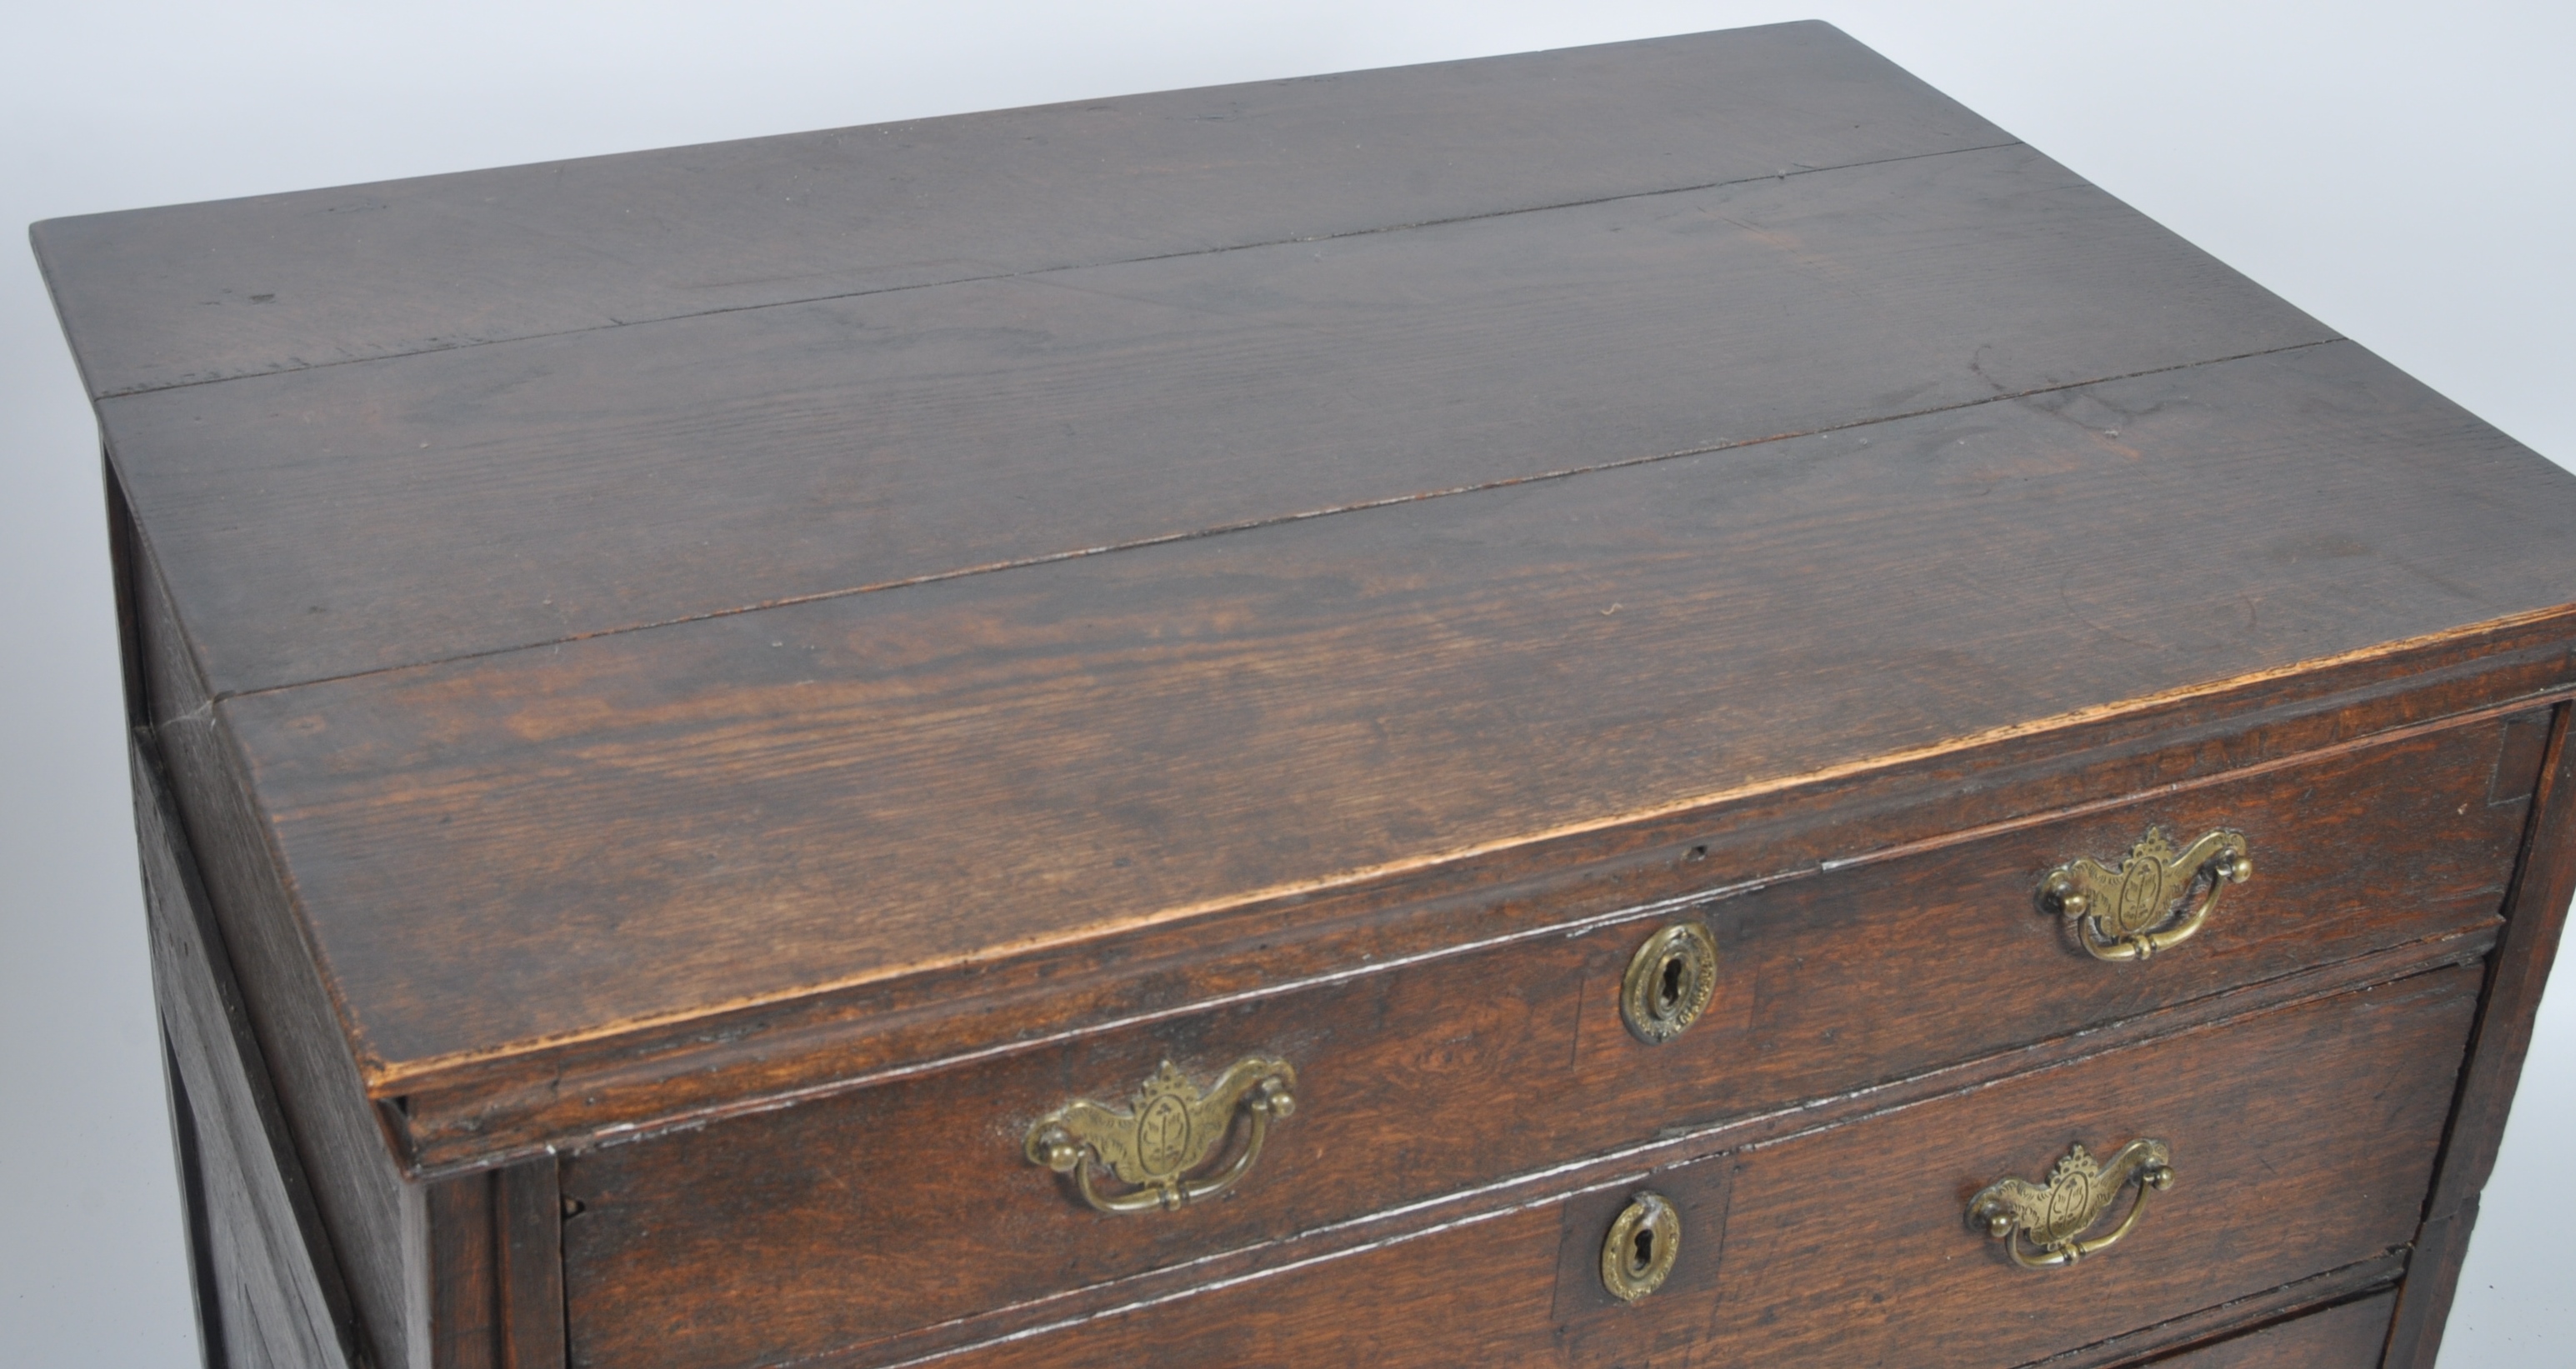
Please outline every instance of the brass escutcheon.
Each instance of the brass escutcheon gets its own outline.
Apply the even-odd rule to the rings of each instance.
[[[2062,918],[2070,931],[2093,957],[2107,961],[2142,961],[2193,936],[2216,909],[2225,886],[2251,878],[2250,846],[2242,833],[2225,829],[2212,831],[2177,853],[2158,828],[2152,828],[2114,870],[2086,857],[2051,870],[2040,887],[2042,906]],[[2197,893],[2188,911],[2181,905]]]
[[[2145,1208],[2148,1189],[2167,1190],[2174,1179],[2168,1146],[2160,1140],[2138,1139],[2126,1144],[2105,1163],[2095,1161],[2079,1143],[2056,1164],[2044,1186],[2013,1178],[2000,1179],[1979,1192],[1969,1204],[1968,1219],[2005,1243],[2007,1252],[2018,1266],[2035,1269],[2072,1264],[2119,1241],[2137,1225]],[[2134,1181],[2138,1194],[2125,1218],[2107,1234],[2087,1241],[2081,1236],[2100,1220],[2121,1189]],[[2041,1253],[2034,1255],[2023,1251],[2024,1238]]]
[[[1647,1044],[1660,1044],[1680,1034],[1702,1015],[1714,995],[1718,951],[1708,928],[1699,921],[1688,921],[1667,926],[1648,939],[1634,954],[1623,978],[1621,1005],[1623,1018],[1632,1034]]]
[[[1664,1197],[1648,1190],[1635,1194],[1612,1225],[1602,1248],[1601,1273],[1607,1291],[1631,1305],[1656,1291],[1668,1279],[1677,1258],[1680,1239],[1680,1219],[1677,1209]]]
[[[1169,1209],[1225,1192],[1246,1174],[1259,1155],[1270,1123],[1290,1117],[1294,1109],[1295,1070],[1282,1059],[1255,1055],[1231,1064],[1208,1089],[1200,1090],[1168,1060],[1139,1087],[1130,1111],[1122,1113],[1086,1099],[1067,1103],[1032,1125],[1023,1144],[1027,1159],[1061,1174],[1073,1174],[1080,1197],[1098,1211],[1121,1214]],[[1238,1108],[1250,1117],[1247,1138],[1234,1160],[1212,1172],[1193,1176],[1224,1143]],[[1108,1169],[1130,1191],[1104,1194],[1092,1178],[1095,1167]]]

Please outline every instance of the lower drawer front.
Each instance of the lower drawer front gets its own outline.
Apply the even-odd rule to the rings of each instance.
[[[1541,1208],[1524,1209],[1287,1273],[1153,1305],[944,1361],[961,1369],[1070,1369],[1151,1363],[1297,1367],[1320,1365],[2019,1365],[2379,1256],[2412,1238],[2482,979],[2478,967],[2453,967],[2146,1043],[1751,1151],[1713,1156]],[[2062,1268],[2022,1269],[1965,1217],[1972,1197],[1997,1178],[2043,1179],[2076,1143],[2103,1157],[2142,1137],[2167,1144],[2174,1178],[2117,1244]],[[1678,1254],[1662,1287],[1630,1306],[1602,1286],[1601,1245],[1618,1212],[1641,1190],[1665,1196],[1680,1214]],[[2342,1325],[2345,1312],[2264,1332],[2324,1363],[2372,1334]],[[2120,1193],[2095,1234],[2113,1227],[2135,1189]]]
[[[2380,1364],[2397,1296],[2387,1292],[2295,1318],[2188,1352],[2155,1361],[2156,1369],[2371,1369]]]

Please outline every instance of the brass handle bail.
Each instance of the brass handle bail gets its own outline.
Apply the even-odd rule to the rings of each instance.
[[[2253,873],[2249,844],[2242,833],[2226,829],[2211,831],[2178,852],[2157,828],[2153,828],[2114,869],[2085,856],[2048,872],[2039,891],[2043,906],[2063,918],[2069,930],[2090,954],[2103,961],[2142,961],[2193,936],[2217,908],[2227,885],[2245,883]],[[2181,904],[2205,886],[2205,891],[2185,910]]]
[[[2174,1180],[2169,1147],[2161,1140],[2139,1139],[2127,1143],[2106,1162],[2098,1162],[2079,1144],[2057,1163],[2044,1186],[2009,1177],[1990,1184],[1971,1200],[1967,1217],[1991,1237],[2003,1240],[2013,1263],[2030,1270],[2068,1265],[2117,1243],[2137,1226],[2145,1209],[2148,1190],[2166,1191]],[[2125,1217],[2107,1234],[2087,1240],[2082,1235],[2100,1220],[2121,1189],[2134,1181],[2138,1193]],[[2025,1253],[2024,1239],[2039,1253]]]
[[[1172,1209],[1226,1192],[1245,1176],[1259,1156],[1271,1123],[1288,1118],[1295,1109],[1296,1072],[1285,1060],[1258,1055],[1235,1062],[1203,1091],[1168,1060],[1140,1086],[1130,1110],[1123,1113],[1086,1099],[1067,1103],[1031,1126],[1023,1145],[1029,1161],[1074,1178],[1077,1192],[1094,1210],[1120,1214]],[[1233,1160],[1212,1171],[1197,1174],[1226,1140],[1238,1110],[1249,1118],[1246,1140]],[[1129,1188],[1125,1192],[1105,1193],[1092,1176],[1103,1167]]]

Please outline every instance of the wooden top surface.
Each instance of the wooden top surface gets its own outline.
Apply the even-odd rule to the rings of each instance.
[[[47,223],[35,233],[138,524],[239,754],[370,1085],[390,1094],[446,1068],[1016,952],[1146,934],[1252,901],[1412,869],[2562,607],[2576,600],[2576,481],[1840,35],[1811,24],[1330,78],[1186,92]]]

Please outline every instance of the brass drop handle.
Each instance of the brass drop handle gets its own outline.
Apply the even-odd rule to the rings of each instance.
[[[2090,954],[2103,961],[2142,961],[2193,936],[2216,909],[2226,886],[2246,882],[2254,872],[2245,835],[2228,829],[2214,830],[2177,852],[2158,828],[2152,828],[2115,869],[2083,857],[2050,871],[2041,884],[2041,904],[2063,918],[2069,930]]]
[[[1061,1174],[1073,1174],[1078,1193],[1089,1206],[1106,1214],[1168,1210],[1225,1192],[1246,1175],[1259,1156],[1271,1123],[1288,1118],[1295,1109],[1296,1072],[1285,1060],[1256,1055],[1235,1062],[1203,1091],[1168,1060],[1140,1086],[1129,1111],[1121,1112],[1088,1100],[1071,1101],[1031,1125],[1023,1145],[1028,1160]],[[1234,1158],[1220,1167],[1200,1173],[1228,1137],[1238,1109],[1249,1117],[1247,1136]],[[1104,1167],[1127,1191],[1105,1194],[1093,1176]]]
[[[2079,1143],[2056,1164],[2044,1186],[2009,1177],[1990,1184],[1973,1198],[1967,1211],[1970,1222],[1985,1229],[1990,1237],[2003,1240],[2014,1264],[2034,1270],[2072,1264],[2121,1240],[2137,1226],[2145,1209],[2148,1190],[2165,1191],[2174,1180],[2169,1147],[2161,1140],[2139,1139],[2127,1143],[2105,1163],[2095,1161]],[[2125,1217],[2109,1233],[2088,1240],[2082,1235],[2098,1222],[2123,1188],[2134,1182],[2138,1193]],[[2025,1253],[2024,1239],[2039,1253]]]

